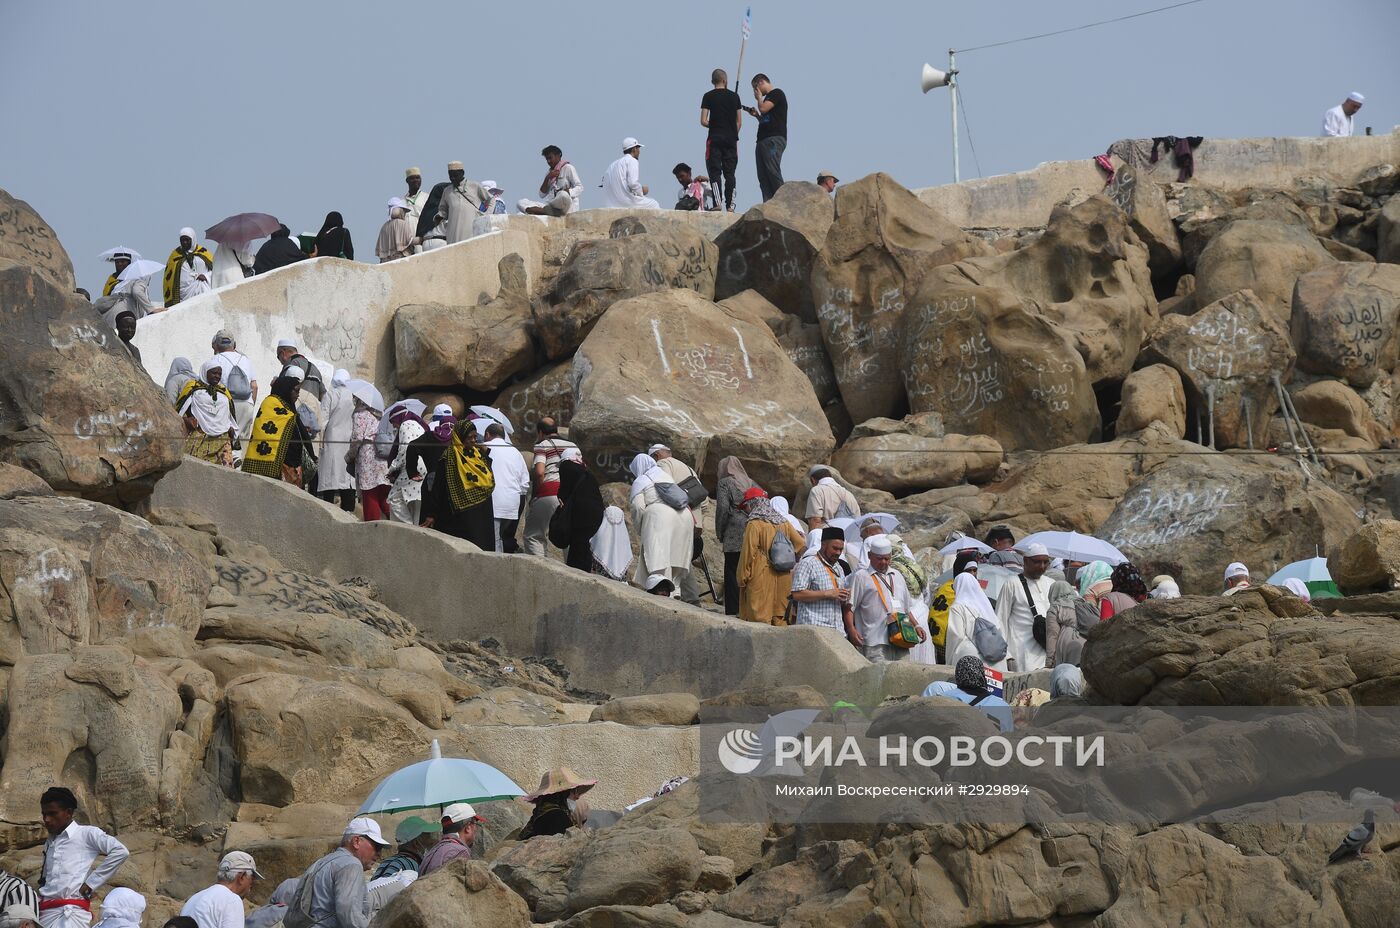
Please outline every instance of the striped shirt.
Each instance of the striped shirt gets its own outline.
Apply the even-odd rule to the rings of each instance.
[[[833,567],[826,565],[819,555],[815,554],[801,559],[793,571],[791,590],[795,592],[809,590],[830,590],[847,586],[842,577],[843,566],[839,563]],[[844,630],[843,604],[834,598],[811,601],[795,601],[795,625],[812,625]]]
[[[36,914],[39,909],[39,900],[37,892],[26,882],[12,875],[0,870],[0,914],[14,905],[24,905],[30,907]]]

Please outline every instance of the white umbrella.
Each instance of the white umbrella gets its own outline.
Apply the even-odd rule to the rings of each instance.
[[[485,405],[474,405],[470,407],[470,411],[477,414],[478,416],[490,419],[500,424],[504,428],[507,438],[513,433],[513,426],[506,414],[494,407]]]
[[[142,257],[140,253],[134,249],[126,246],[120,246],[106,250],[98,256],[100,260],[112,261],[118,253],[127,255],[133,260],[138,260]]]
[[[118,277],[118,281],[127,281],[151,276],[164,270],[164,265],[158,262],[140,258],[134,258],[128,266]]]
[[[1051,555],[1069,560],[1082,562],[1103,561],[1114,567],[1129,560],[1121,551],[1111,544],[1095,537],[1071,531],[1045,531],[1032,534],[1020,540],[1015,548],[1023,552],[1028,544],[1037,543],[1042,544]]]
[[[888,513],[878,512],[876,513],[868,513],[860,517],[855,520],[858,525],[862,525],[871,518],[875,518],[879,522],[882,532],[886,534],[894,532],[900,522],[897,517]]]
[[[939,550],[940,554],[945,556],[969,549],[974,549],[983,554],[990,553],[993,549],[984,543],[969,536],[963,536],[948,543]]]
[[[372,384],[362,379],[350,379],[348,386],[353,396],[359,399],[366,405],[378,412],[383,412],[384,404],[381,392]]]

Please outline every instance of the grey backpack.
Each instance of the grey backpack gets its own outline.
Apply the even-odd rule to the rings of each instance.
[[[1006,658],[1008,651],[1008,646],[1003,635],[996,625],[982,616],[978,616],[975,621],[974,632],[974,644],[983,661],[988,664],[994,664]]]
[[[678,485],[672,482],[653,483],[659,498],[665,504],[678,511],[682,511],[688,508],[690,503],[688,494]]]
[[[250,399],[252,395],[251,384],[245,372],[238,364],[234,364],[230,369],[225,380],[225,384],[230,394],[235,400],[246,401]]]
[[[782,573],[792,571],[797,561],[797,553],[782,526],[776,526],[775,534],[768,550],[768,561],[773,570]]]

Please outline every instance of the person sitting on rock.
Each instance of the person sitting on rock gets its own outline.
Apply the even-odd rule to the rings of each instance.
[[[167,260],[163,281],[164,304],[167,308],[212,290],[211,282],[214,260],[212,253],[203,245],[196,244],[194,228],[186,227],[180,230],[179,245],[171,253]]]
[[[378,823],[368,817],[356,817],[349,822],[338,847],[312,864],[302,877],[288,906],[283,924],[290,928],[366,928],[370,919],[367,883],[364,874],[389,844],[383,838]]]
[[[419,872],[420,876],[425,877],[454,860],[464,857],[470,859],[479,824],[485,821],[468,802],[449,804],[443,810],[441,821],[442,839],[424,854]]]
[[[373,872],[372,879],[394,876],[405,871],[419,872],[422,861],[427,852],[437,843],[443,829],[439,822],[430,822],[419,816],[410,816],[399,823],[395,832],[397,851],[395,855],[383,860]]]
[[[103,295],[92,303],[94,310],[101,314],[106,321],[115,328],[117,314],[130,310],[137,319],[162,311],[164,307],[156,307],[149,295],[149,279],[144,277],[131,277],[120,279],[132,260],[132,256],[123,252],[112,255],[114,270],[104,285]]]
[[[580,797],[597,783],[597,779],[583,779],[567,767],[557,767],[544,774],[536,791],[521,797],[517,801],[534,807],[530,817],[519,833],[519,839],[523,841],[538,836],[564,834],[569,828],[582,826],[587,820],[589,809]]]
[[[709,184],[709,178],[705,176],[694,177],[691,166],[681,161],[673,169],[673,174],[681,187],[675,209],[679,211],[714,211],[718,209],[713,189]]]
[[[129,851],[122,843],[98,827],[78,824],[74,819],[77,803],[75,795],[65,787],[55,786],[48,789],[40,796],[40,808],[43,825],[49,836],[45,843],[39,881],[40,921],[42,928],[86,928],[91,922],[91,900],[95,891],[107,882],[129,857]]]
[[[1224,571],[1224,589],[1222,595],[1231,596],[1250,586],[1250,572],[1246,565],[1240,562],[1231,562]]]
[[[292,238],[289,228],[284,224],[280,224],[278,229],[272,232],[268,240],[258,250],[254,259],[254,274],[263,274],[299,261],[308,259],[308,255],[303,251],[297,241]]]
[[[539,188],[541,200],[520,199],[516,208],[523,214],[550,216],[563,216],[578,210],[583,186],[577,171],[572,164],[563,158],[562,151],[557,145],[548,145],[541,152],[549,168]]]
[[[635,138],[629,137],[623,140],[623,154],[610,165],[602,179],[602,201],[599,205],[605,208],[638,209],[660,209],[660,203],[648,196],[649,188],[639,182],[639,161],[643,145]]]
[[[254,881],[262,878],[251,855],[240,851],[231,851],[220,860],[215,883],[191,896],[182,907],[180,914],[192,918],[199,928],[243,928],[245,922],[243,901],[252,889]]]
[[[993,694],[987,685],[985,665],[979,656],[964,656],[955,664],[955,682],[937,681],[929,684],[922,693],[923,697],[939,696],[956,700],[981,709],[987,716],[997,722],[1003,732],[1013,731],[1013,719],[1010,705],[1002,698]]]
[[[861,507],[850,491],[837,482],[830,469],[824,465],[814,465],[809,471],[808,475],[812,488],[808,496],[806,518],[809,529],[821,528],[832,519],[840,517],[855,518],[861,515]]]

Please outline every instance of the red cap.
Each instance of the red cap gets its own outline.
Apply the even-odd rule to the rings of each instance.
[[[761,487],[752,487],[745,492],[742,502],[746,503],[753,500],[762,498],[766,499],[768,495]]]

